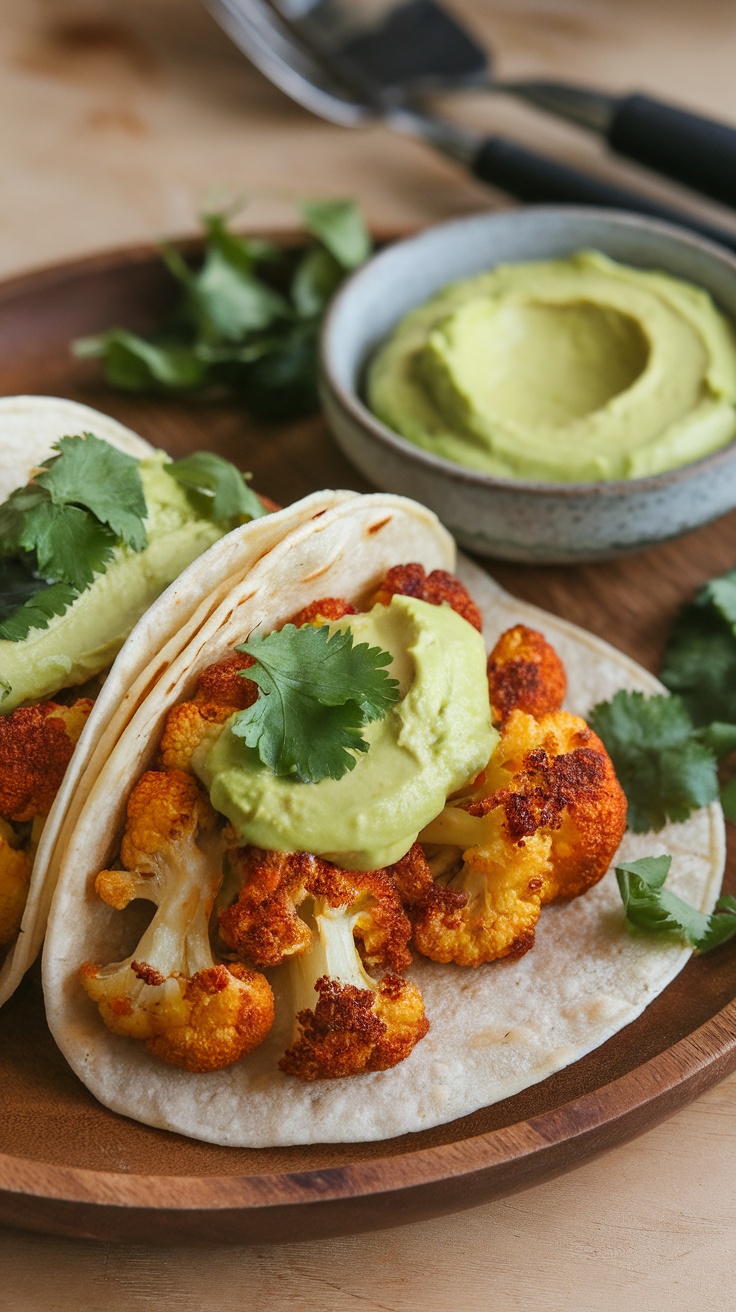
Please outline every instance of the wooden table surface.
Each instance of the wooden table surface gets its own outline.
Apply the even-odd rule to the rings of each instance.
[[[247,66],[195,0],[25,0],[0,12],[0,177],[0,275],[116,244],[195,230],[197,212],[213,198],[249,197],[245,225],[292,226],[294,200],[303,195],[355,195],[375,225],[418,225],[506,203],[421,147],[376,128],[353,133],[317,121],[291,105]],[[260,1312],[387,1309],[391,1312],[544,1308],[546,1312],[614,1312],[635,1305],[647,1312],[730,1307],[736,1206],[736,1076],[654,1131],[563,1178],[461,1215],[372,1235],[268,1249],[174,1249],[115,1247],[0,1230],[0,1304],[15,1310],[110,1312],[231,1312],[256,1306]],[[646,88],[736,122],[736,9],[723,0],[556,0],[458,1],[457,5],[492,46],[503,76],[542,73],[617,89]],[[674,189],[604,157],[596,143],[504,100],[472,95],[451,108],[464,121],[508,132],[569,162],[681,202]]]

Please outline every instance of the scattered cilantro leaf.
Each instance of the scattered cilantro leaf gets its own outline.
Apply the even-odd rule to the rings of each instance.
[[[231,232],[227,212],[204,215],[205,247],[203,259],[192,263],[170,244],[162,246],[162,258],[180,293],[161,329],[148,338],[118,327],[97,336],[78,340],[72,348],[79,357],[101,359],[108,384],[129,391],[231,390],[241,397],[248,410],[259,419],[282,421],[317,409],[318,341],[322,317],[330,298],[347,272],[368,256],[371,243],[356,207],[348,201],[307,201],[303,208],[305,224],[319,244],[297,252]]]
[[[138,553],[145,547],[147,540],[144,522],[147,513],[139,460],[87,432],[83,438],[63,437],[54,445],[60,454],[46,461],[33,481],[47,490],[55,506],[75,505],[90,511],[101,524],[108,526],[119,539]]]
[[[242,673],[257,683],[262,692],[252,706],[237,714],[232,731],[258,752],[261,761],[278,775],[294,775],[306,784],[328,777],[338,779],[355,767],[355,752],[366,752],[369,745],[360,732],[364,724],[381,716],[399,699],[398,683],[389,677],[385,667],[391,662],[391,655],[367,644],[354,645],[350,628],[333,632],[327,627],[286,625],[282,630],[264,636],[254,635],[235,649],[251,656],[256,663]]]
[[[331,252],[325,249],[316,248],[306,252],[297,266],[292,283],[292,296],[297,313],[304,319],[319,315],[323,312],[343,277],[343,269]]]
[[[207,365],[190,346],[156,343],[118,327],[96,337],[79,339],[73,343],[73,353],[80,358],[99,358],[103,360],[105,379],[111,386],[127,391],[139,391],[169,389],[184,391],[199,387],[207,380]]]
[[[703,591],[697,601],[683,608],[673,627],[660,676],[667,687],[682,698],[695,724],[702,727],[716,720],[736,723],[736,640],[731,626],[708,601]]]
[[[163,250],[168,269],[182,282],[188,303],[182,312],[193,322],[197,335],[206,341],[239,341],[247,333],[267,328],[280,318],[290,318],[291,309],[283,297],[239,263],[232,263],[220,245],[209,244],[201,269],[194,274],[179,256],[173,261],[171,247]],[[186,276],[176,274],[182,265],[186,271]]]
[[[602,740],[610,756],[629,803],[628,820],[630,828],[636,832],[661,829],[668,820],[684,821],[693,810],[718,798],[717,768],[714,754],[697,733],[686,708],[680,698],[661,695],[646,697],[641,693],[621,690],[610,701],[595,705],[588,718],[590,725]]]
[[[42,586],[32,596],[6,616],[0,620],[0,638],[12,641],[23,641],[33,629],[45,629],[52,617],[63,614],[79,595],[78,590],[66,583],[60,582]]]
[[[720,800],[726,819],[736,824],[736,776],[734,776],[721,788]]]
[[[671,856],[644,857],[616,867],[616,875],[628,924],[634,928],[663,937],[683,940],[701,953],[707,952],[736,936],[736,899],[727,895],[720,898],[713,913],[708,915],[693,908],[664,886],[671,864]]]
[[[246,481],[251,475],[244,475],[230,462],[211,452],[196,452],[190,456],[166,465],[166,471],[183,486],[189,495],[196,499],[196,509],[206,517],[220,523],[230,520],[254,520],[268,513],[259,498]]]
[[[313,236],[317,237],[343,268],[349,270],[356,268],[366,260],[371,252],[372,243],[357,206],[350,200],[312,200],[303,201],[301,208],[306,227]]]
[[[715,721],[698,730],[698,737],[714,754],[718,761],[736,751],[736,725],[719,721]]]
[[[711,605],[732,628],[736,628],[736,570],[731,570],[705,584],[698,595],[697,600],[701,607]]]

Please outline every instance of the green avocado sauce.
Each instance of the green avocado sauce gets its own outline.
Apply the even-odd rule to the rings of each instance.
[[[619,264],[595,251],[583,251],[564,259],[507,265],[446,287],[403,319],[369,366],[367,401],[379,419],[410,441],[436,455],[492,476],[547,482],[596,481],[642,477],[675,468],[715,451],[736,437],[736,334],[704,290],[663,273]]]
[[[79,685],[104,670],[112,661],[132,629],[154,600],[191,562],[225,533],[225,527],[198,516],[181,485],[164,470],[169,457],[159,453],[141,461],[140,470],[147,509],[145,525],[149,544],[138,554],[126,546],[118,547],[104,574],[100,574],[63,615],[53,617],[45,630],[33,630],[23,641],[0,640],[0,712],[8,713],[24,702],[46,698],[63,687]]]
[[[480,634],[447,605],[434,606],[411,597],[394,596],[389,606],[377,605],[369,612],[330,624],[331,629],[350,627],[356,644],[366,642],[392,654],[390,673],[400,683],[400,699],[382,719],[364,728],[370,750],[356,758],[355,768],[338,780],[327,778],[312,784],[273,774],[231,729],[232,720],[193,760],[194,769],[208,789],[213,806],[231,821],[241,841],[272,850],[312,852],[348,869],[369,870],[392,864],[408,851],[421,829],[442,810],[447,797],[486,766],[498,736],[491,726],[484,643]]]

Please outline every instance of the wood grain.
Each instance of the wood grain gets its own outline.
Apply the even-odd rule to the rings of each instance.
[[[381,1143],[254,1151],[217,1148],[138,1125],[101,1108],[66,1067],[45,1026],[38,973],[33,971],[0,1016],[0,1221],[56,1233],[133,1241],[262,1243],[377,1228],[439,1214],[523,1189],[645,1129],[680,1107],[736,1066],[736,957],[726,949],[690,965],[636,1022],[582,1061],[510,1100],[433,1130]],[[257,487],[285,504],[320,485],[366,487],[335,449],[319,418],[277,428],[252,425],[233,403],[187,403],[111,393],[93,364],[72,359],[69,341],[116,323],[145,330],[159,321],[171,289],[150,249],[138,249],[75,263],[15,280],[0,289],[0,392],[58,392],[109,411],[176,456],[206,445],[253,471]],[[616,562],[572,569],[502,566],[494,573],[510,591],[591,629],[654,669],[673,610],[702,579],[733,564],[735,514],[685,540]]]

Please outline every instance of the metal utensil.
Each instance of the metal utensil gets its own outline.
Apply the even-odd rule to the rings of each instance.
[[[736,234],[644,196],[577,171],[523,147],[511,139],[499,135],[487,136],[442,118],[364,85],[359,93],[345,81],[344,64],[338,74],[332,62],[327,63],[303,43],[268,0],[204,0],[207,7],[231,38],[270,80],[292,98],[316,114],[341,125],[355,127],[378,119],[398,131],[417,137],[468,168],[479,179],[525,202],[584,204],[643,213],[683,225],[736,250]],[[460,78],[466,86],[469,79],[464,73]]]
[[[479,85],[517,97],[533,106],[591,130],[603,137],[614,151],[736,208],[736,129],[639,93],[621,96],[555,81],[533,80],[498,81],[491,74],[491,56],[462,24],[435,0],[269,0],[272,7],[304,44],[369,104],[378,102],[382,109],[400,105],[432,93]]]

